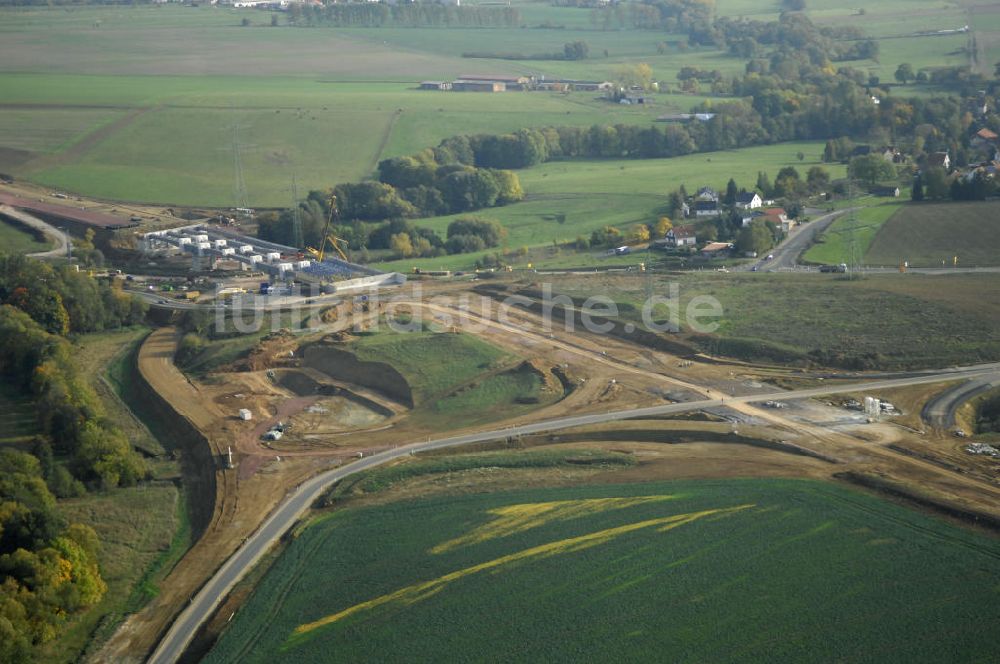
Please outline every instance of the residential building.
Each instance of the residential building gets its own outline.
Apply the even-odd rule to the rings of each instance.
[[[757,192],[742,192],[737,194],[735,204],[736,208],[742,210],[750,210],[760,208],[763,204],[763,200]]]
[[[680,226],[669,229],[665,237],[668,246],[677,248],[688,247],[692,247],[697,244],[695,228],[689,226]]]
[[[946,171],[951,169],[951,161],[948,152],[934,152],[926,156],[926,164],[929,166],[942,166]]]

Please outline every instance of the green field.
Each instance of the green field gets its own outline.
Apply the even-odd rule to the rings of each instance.
[[[788,480],[735,480],[579,487],[426,499],[332,512],[303,531],[270,570],[204,661],[213,663],[275,661],[377,662],[434,661],[444,653],[453,661],[778,661],[986,661],[995,653],[995,641],[985,625],[997,620],[998,541],[858,493],[824,483]]]
[[[896,265],[906,260],[911,266],[928,267],[955,267],[1000,266],[1000,202],[964,202],[960,203],[926,203],[905,205],[883,225],[872,241],[865,259],[865,263],[877,265]]]
[[[816,142],[796,142],[664,159],[632,160],[555,161],[520,171],[519,176],[527,196],[524,202],[482,211],[476,214],[497,219],[509,232],[504,246],[509,252],[521,248],[572,242],[579,234],[589,238],[592,231],[611,225],[626,231],[631,225],[653,223],[664,211],[668,194],[683,184],[690,193],[705,185],[722,191],[731,176],[739,185],[749,189],[755,185],[758,171],[766,171],[772,179],[783,166],[794,166],[803,176],[811,166],[819,165],[824,144]],[[481,256],[494,251],[423,259],[407,259],[383,263],[382,267],[407,271],[414,267],[430,269],[467,269]],[[449,223],[462,214],[416,221],[418,225],[432,228],[444,237]],[[845,170],[841,164],[822,164],[834,178],[844,177]],[[583,254],[573,264],[586,264],[590,254]],[[805,154],[805,160],[798,161],[797,152]],[[595,249],[593,254],[603,254],[603,249]]]
[[[624,64],[646,61],[667,90],[676,88],[676,72],[686,65],[738,74],[746,63],[715,49],[669,47],[660,53],[659,42],[676,43],[682,36],[629,28],[595,29],[588,10],[520,0],[515,2],[526,29],[320,28],[269,27],[270,13],[219,7],[137,6],[51,8],[7,8],[0,11],[0,170],[56,188],[114,199],[193,205],[231,206],[237,202],[233,145],[238,142],[248,201],[252,206],[286,206],[292,201],[291,182],[294,175],[302,192],[368,176],[379,158],[411,153],[458,133],[507,131],[525,126],[644,123],[662,112],[686,111],[705,97],[661,93],[649,107],[624,107],[597,100],[594,94],[511,93],[500,95],[415,91],[420,79],[450,79],[463,73],[529,73],[554,77],[608,79]],[[894,38],[914,31],[968,23],[984,30],[977,44],[980,64],[1000,57],[999,16],[976,7],[973,22],[964,6],[920,0],[895,0],[869,9],[863,18],[850,3],[837,1],[809,11],[817,22],[859,25],[881,39],[881,60],[848,63],[890,81],[896,66],[906,60],[916,68],[967,62],[966,36]],[[592,58],[579,61],[462,59],[466,51],[552,53],[574,39],[588,42]],[[719,4],[719,14],[774,19],[778,3],[735,0]],[[927,94],[929,87],[907,86],[907,94]],[[250,18],[252,27],[240,27],[242,17]]]
[[[846,213],[835,221],[802,256],[802,261],[806,263],[823,264],[861,264],[873,240],[888,219],[901,210],[902,202],[892,199],[886,201],[867,197],[856,202],[864,207],[854,213]]]

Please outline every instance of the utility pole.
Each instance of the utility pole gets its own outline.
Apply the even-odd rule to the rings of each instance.
[[[300,210],[299,201],[297,193],[297,183],[294,171],[292,177],[292,213],[293,217],[292,236],[292,240],[293,246],[300,250],[305,246],[303,236]]]

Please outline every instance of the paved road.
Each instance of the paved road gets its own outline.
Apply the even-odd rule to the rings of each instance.
[[[996,376],[985,376],[964,382],[940,393],[924,405],[921,415],[923,420],[929,424],[944,429],[953,429],[956,423],[955,413],[962,404],[979,395],[999,385],[1000,381]]]
[[[785,391],[722,399],[713,399],[560,418],[529,424],[414,443],[360,459],[344,467],[325,472],[305,482],[294,490],[263,524],[226,562],[195,596],[171,626],[149,660],[150,664],[167,664],[178,660],[199,628],[211,615],[232,588],[330,485],[346,477],[413,453],[496,440],[511,436],[531,434],[635,418],[658,416],[734,404],[744,404],[772,399],[789,400],[841,393],[896,388],[963,378],[974,380],[1000,380],[1000,368],[996,365],[981,365],[965,369],[957,368],[942,375],[922,375],[792,391]]]
[[[736,271],[750,271],[755,264],[759,270],[768,270],[791,269],[795,268],[802,253],[810,246],[817,235],[824,231],[839,217],[850,210],[846,209],[826,214],[800,226],[780,244],[771,251],[772,259],[763,259],[755,263],[748,263],[732,269]]]
[[[7,205],[0,204],[0,214],[13,218],[26,225],[41,231],[55,243],[53,250],[28,254],[31,258],[42,258],[65,257],[67,252],[67,240],[63,232],[42,220],[27,213]]]

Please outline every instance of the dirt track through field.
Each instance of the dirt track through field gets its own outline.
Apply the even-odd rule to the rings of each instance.
[[[65,150],[55,154],[43,154],[28,162],[23,166],[26,171],[38,171],[66,164],[73,163],[99,144],[131,124],[140,117],[153,109],[152,107],[132,108],[123,116],[91,132]]]

